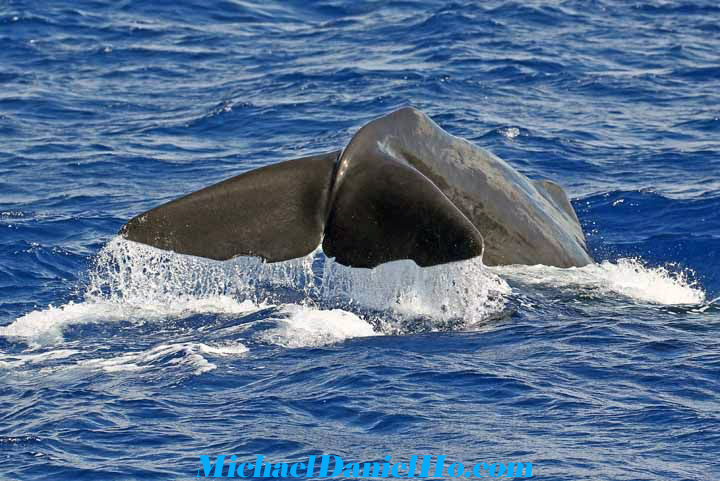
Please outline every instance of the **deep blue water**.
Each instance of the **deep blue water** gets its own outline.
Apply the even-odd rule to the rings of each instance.
[[[197,473],[199,454],[235,454],[243,461],[261,453],[273,461],[302,461],[310,454],[340,454],[346,461],[407,460],[411,454],[443,454],[461,463],[532,461],[534,478],[546,480],[710,480],[720,476],[720,306],[720,191],[720,8],[715,1],[416,2],[286,1],[9,1],[0,6],[0,480],[188,479]],[[421,108],[445,129],[489,149],[529,176],[553,178],[568,189],[598,264],[580,269],[509,267],[489,270],[476,263],[425,270],[401,263],[370,273],[342,270],[321,257],[267,267],[244,260],[216,263],[145,249],[113,239],[126,219],[160,203],[253,168],[281,160],[341,148],[361,124],[406,104]]]

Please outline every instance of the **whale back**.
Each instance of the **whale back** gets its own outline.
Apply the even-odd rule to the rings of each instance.
[[[351,172],[354,159],[382,156],[414,168],[433,183],[472,223],[483,235],[485,246],[483,261],[488,265],[525,264],[542,264],[561,267],[580,266],[590,263],[584,236],[577,217],[561,187],[550,181],[533,182],[495,155],[465,140],[453,136],[441,129],[427,116],[414,108],[403,108],[369,123],[359,130],[340,157],[337,184],[342,185],[344,176]]]
[[[223,261],[238,256],[258,256],[271,263],[306,256],[322,244],[325,253],[343,265],[370,268],[386,262],[409,259],[424,267],[476,257],[482,255],[482,236],[467,218],[444,196],[440,190],[415,169],[382,156],[355,161],[350,170],[350,181],[338,186],[334,175],[339,151],[327,154],[285,161],[245,173],[159,206],[130,220],[119,233],[127,239],[170,251]]]

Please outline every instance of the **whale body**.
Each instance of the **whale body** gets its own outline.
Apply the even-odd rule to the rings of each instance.
[[[530,180],[500,158],[466,140],[450,135],[417,109],[405,107],[364,125],[342,151],[289,160],[250,171],[167,203],[134,217],[119,232],[127,239],[170,251],[224,261],[237,256],[258,256],[271,263],[305,256],[321,245],[325,254],[345,266],[369,268],[394,260],[409,259],[424,267],[482,256],[485,265],[538,264],[561,267],[582,266],[591,262],[580,223],[563,188],[549,180]]]

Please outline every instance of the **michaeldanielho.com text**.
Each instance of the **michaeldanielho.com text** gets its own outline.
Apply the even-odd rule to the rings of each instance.
[[[532,464],[528,462],[491,463],[481,462],[466,466],[461,462],[446,463],[446,455],[412,455],[407,462],[393,462],[390,455],[384,457],[385,462],[352,462],[346,463],[337,455],[308,456],[307,462],[288,463],[284,462],[274,463],[264,461],[264,455],[256,455],[255,462],[238,462],[236,456],[217,455],[213,461],[208,455],[201,455],[196,477],[229,478],[304,478],[308,477],[331,478],[339,475],[348,478],[374,478],[457,477],[532,477]]]

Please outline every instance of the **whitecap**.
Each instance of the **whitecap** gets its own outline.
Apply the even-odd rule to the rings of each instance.
[[[674,271],[667,267],[649,267],[638,259],[622,258],[614,262],[606,261],[581,267],[566,268],[566,269],[540,265],[532,266],[513,266],[493,267],[493,271],[509,279],[528,284],[537,284],[557,288],[565,288],[590,289],[602,296],[621,295],[636,302],[669,305],[704,303],[705,293],[697,283],[691,280],[692,272],[685,270]]]
[[[48,361],[68,358],[80,353],[80,351],[72,349],[60,349],[33,353],[31,352],[26,352],[15,354],[0,354],[0,368],[16,368],[21,367],[27,364],[38,364]]]
[[[258,336],[260,340],[287,348],[318,347],[336,343],[356,337],[365,337],[378,335],[370,324],[353,313],[339,309],[325,310],[299,305],[285,305],[278,314],[288,316],[278,319],[279,326],[263,332]]]
[[[186,342],[157,345],[147,350],[132,352],[109,358],[93,359],[78,361],[77,365],[80,366],[100,369],[107,372],[130,371],[139,371],[148,370],[165,366],[180,366],[192,369],[193,374],[198,375],[216,369],[217,365],[207,360],[203,355],[222,356],[238,356],[246,354],[249,350],[243,343],[236,343],[221,345],[209,345],[202,343]]]

